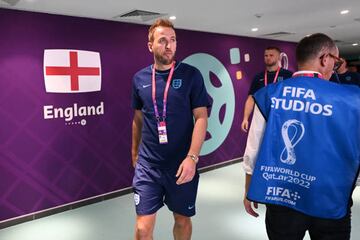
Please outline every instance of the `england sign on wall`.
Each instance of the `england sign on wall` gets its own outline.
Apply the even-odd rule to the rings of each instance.
[[[44,75],[46,92],[55,93],[71,93],[88,92],[101,91],[101,68],[100,55],[98,52],[75,50],[49,49],[44,51]]]

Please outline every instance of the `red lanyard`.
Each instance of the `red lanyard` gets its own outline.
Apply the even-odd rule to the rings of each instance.
[[[164,93],[163,102],[163,111],[162,118],[163,116],[163,121],[165,121],[166,115],[166,110],[168,93],[170,84],[174,70],[175,62],[172,62],[171,68],[168,77]],[[160,116],[158,110],[156,99],[156,91],[155,72],[155,67],[153,64],[152,73],[152,97],[154,108],[156,120],[160,121]]]
[[[298,71],[300,72],[296,72],[291,76],[294,77],[302,77],[300,76],[310,77],[323,78],[322,74],[318,73],[303,71]]]
[[[274,78],[273,83],[275,83],[276,82],[280,71],[280,67],[279,66],[276,72],[276,74]],[[265,86],[267,86],[268,81],[267,74],[267,70],[265,70],[264,79]]]

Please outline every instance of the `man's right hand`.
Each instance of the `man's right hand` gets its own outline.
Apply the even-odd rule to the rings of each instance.
[[[141,139],[141,134],[143,123],[143,115],[141,111],[142,110],[135,110],[134,113],[134,118],[132,124],[132,140],[131,151],[132,163],[133,167],[135,167],[136,163],[138,159],[139,146]]]
[[[248,96],[245,103],[244,110],[243,120],[241,124],[241,127],[242,131],[247,132],[248,132],[249,126],[249,121],[248,123],[251,113],[253,112],[254,106],[255,104],[254,99],[252,95],[248,95]]]
[[[135,166],[138,160],[138,154],[132,154],[132,165],[135,169]]]
[[[248,124],[249,124],[247,119],[244,119],[241,124],[241,127],[242,131],[247,132],[248,130]]]
[[[255,212],[252,206],[253,203],[255,209],[258,209],[258,203],[249,201],[245,196],[243,201],[246,212],[250,215],[255,216],[253,217],[257,217],[260,215],[256,212]]]

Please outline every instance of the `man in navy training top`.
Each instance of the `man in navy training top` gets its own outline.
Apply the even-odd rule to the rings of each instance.
[[[174,240],[191,240],[192,229],[191,216],[195,215],[195,206],[199,177],[196,165],[198,161],[200,150],[205,138],[207,125],[207,108],[209,104],[207,94],[200,71],[190,65],[174,60],[177,44],[175,31],[172,22],[160,18],[149,28],[148,45],[149,50],[154,56],[154,63],[136,73],[133,78],[132,106],[134,110],[134,115],[132,129],[132,163],[135,168],[135,175],[133,181],[134,198],[137,215],[136,219],[135,240],[153,239],[153,233],[157,211],[165,204],[173,214],[175,222],[173,229]]]
[[[360,163],[360,113],[360,89],[356,86],[336,84],[328,81],[333,71],[342,62],[338,55],[338,50],[333,40],[324,34],[319,33],[306,37],[299,42],[296,51],[296,57],[299,71],[294,73],[292,78],[277,84],[266,87],[258,91],[254,96],[256,104],[247,142],[244,158],[243,167],[246,173],[245,186],[244,206],[248,214],[257,217],[258,213],[253,208],[257,208],[257,203],[266,203],[266,215],[265,219],[267,233],[270,240],[302,240],[307,230],[311,239],[334,240],[345,240],[350,239],[351,226],[351,217],[350,208],[352,204],[351,197],[359,171]]]
[[[343,84],[351,84],[356,85],[360,87],[360,73],[355,72],[351,72],[348,70],[347,63],[345,59],[341,58],[343,62],[332,76],[331,75],[330,81]]]
[[[270,46],[265,49],[264,56],[264,60],[266,68],[265,71],[262,71],[255,75],[252,81],[249,91],[247,99],[245,103],[243,118],[243,120],[241,124],[241,128],[244,132],[248,132],[249,122],[249,118],[254,108],[254,101],[253,96],[255,92],[271,83],[275,83],[291,77],[292,76],[292,72],[279,66],[280,60],[280,56],[281,52],[279,48],[274,46]]]

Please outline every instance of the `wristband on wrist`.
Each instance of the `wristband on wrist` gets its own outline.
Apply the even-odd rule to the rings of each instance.
[[[192,154],[188,154],[187,157],[188,157],[194,161],[196,165],[198,163],[199,159],[200,158],[196,155]]]

